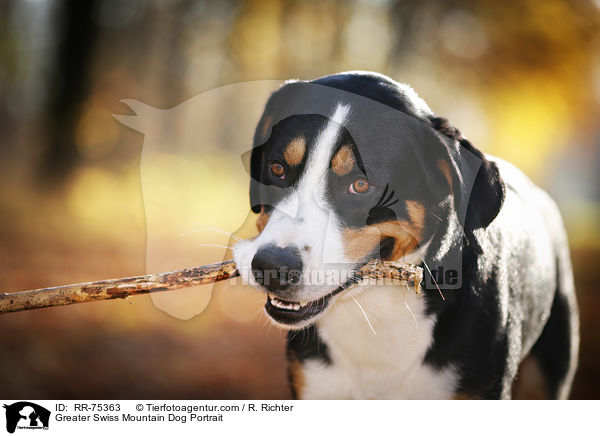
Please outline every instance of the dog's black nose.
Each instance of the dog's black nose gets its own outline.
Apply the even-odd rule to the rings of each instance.
[[[270,291],[278,291],[300,283],[300,277],[302,269],[302,261],[298,250],[294,247],[280,248],[273,244],[269,244],[262,247],[257,251],[252,261],[252,269],[253,275],[257,283],[263,286]]]

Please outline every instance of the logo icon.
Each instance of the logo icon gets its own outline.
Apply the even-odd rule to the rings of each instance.
[[[48,429],[50,416],[51,412],[43,407],[31,402],[22,401],[7,405],[2,405],[6,410],[6,428],[9,433],[14,433],[16,429]]]

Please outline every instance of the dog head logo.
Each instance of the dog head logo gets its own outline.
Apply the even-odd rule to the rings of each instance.
[[[14,433],[16,429],[38,429],[36,428],[48,429],[51,412],[45,408],[34,403],[23,401],[8,405],[4,405],[6,417],[6,428],[9,433]]]
[[[251,148],[252,133],[269,94],[281,85],[282,81],[262,81],[228,85],[198,95],[172,108],[162,109],[131,99],[121,100],[135,114],[129,115],[112,115],[122,124],[144,135],[140,161],[140,171],[146,229],[146,273],[170,271],[212,263],[231,257],[231,250],[225,246],[233,246],[239,237],[230,235],[247,230],[250,237],[253,219],[248,209],[248,175],[239,155]],[[210,301],[213,289],[224,287],[228,296],[234,295],[241,302],[237,308],[230,302],[219,299],[218,303],[225,312],[235,319],[253,319],[243,311],[244,299],[253,297],[240,286],[233,286],[236,278],[215,285],[187,288],[174,292],[151,293],[151,298],[156,307],[179,319],[189,319],[203,312]]]

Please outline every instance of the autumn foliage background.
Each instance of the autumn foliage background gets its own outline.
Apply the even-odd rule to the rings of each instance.
[[[140,181],[140,158],[144,136],[119,124],[111,115],[132,113],[119,100],[130,97],[160,108],[170,108],[194,96],[225,85],[254,80],[299,78],[308,79],[344,70],[375,70],[412,85],[437,113],[450,119],[477,147],[515,163],[555,197],[561,208],[570,238],[581,317],[581,359],[572,398],[600,398],[600,297],[599,292],[600,224],[600,0],[502,1],[431,0],[291,1],[175,1],[57,0],[44,2],[11,0],[0,3],[0,291],[12,291],[146,273],[146,219]],[[203,314],[184,320],[159,310],[146,295],[127,301],[104,302],[0,316],[0,398],[288,398],[284,362],[284,334],[267,324],[261,314],[263,300],[260,294],[215,290]],[[240,154],[251,146],[248,142],[209,148],[198,162],[198,187],[210,184],[221,189],[209,197],[191,200],[202,214],[202,224],[236,232],[248,215],[247,179],[240,170]],[[181,164],[174,155],[157,163],[162,176],[176,175]],[[228,244],[228,238],[219,233],[201,232],[203,243]],[[198,264],[221,260],[221,252],[208,249]],[[166,227],[182,212],[174,208],[162,217]],[[222,126],[232,126],[230,112],[222,111]],[[165,258],[179,254],[164,243]]]

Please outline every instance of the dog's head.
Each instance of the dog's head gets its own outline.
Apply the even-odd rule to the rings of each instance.
[[[252,210],[259,215],[257,223],[260,233],[255,239],[241,242],[235,247],[234,256],[239,269],[250,283],[267,291],[266,312],[276,323],[291,328],[299,328],[311,323],[326,309],[333,298],[352,281],[354,270],[373,258],[419,263],[440,225],[452,213],[459,217],[468,243],[477,251],[482,250],[473,231],[488,225],[498,212],[505,194],[496,168],[443,119],[436,117],[410,87],[399,84],[384,76],[371,73],[353,72],[329,76],[310,82],[289,82],[272,95],[257,126],[250,161],[251,184],[250,197]]]

